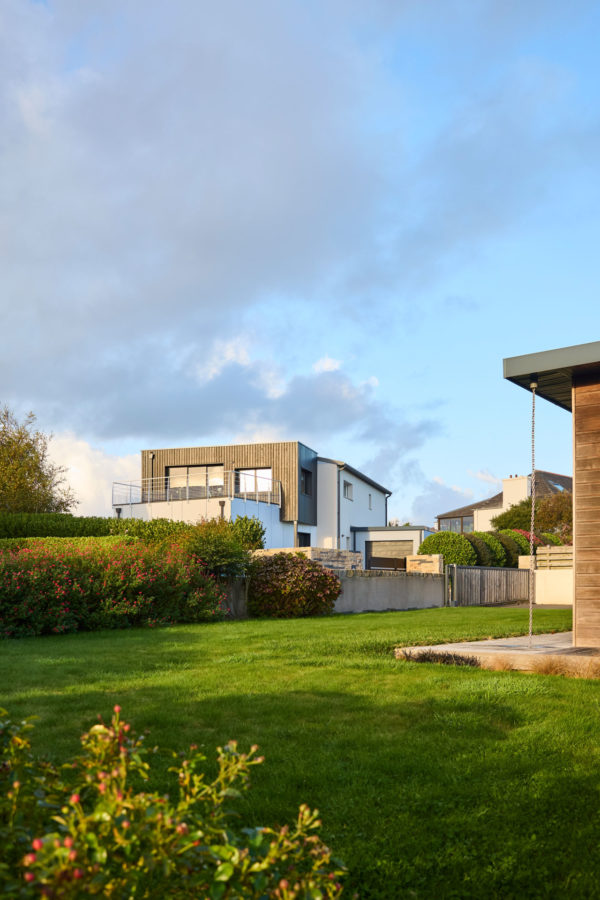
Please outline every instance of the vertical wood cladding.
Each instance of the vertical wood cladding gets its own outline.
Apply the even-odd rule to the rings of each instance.
[[[575,585],[574,592],[574,642],[576,646],[591,646],[600,647],[600,371],[593,375],[573,380],[574,469],[574,567]]]
[[[167,473],[167,469],[172,466],[222,464],[226,471],[254,468],[271,468],[273,480],[281,482],[282,498],[280,517],[282,521],[293,521],[299,518],[298,502],[299,482],[299,442],[278,442],[270,443],[182,448],[162,449],[151,451],[142,451],[142,479],[153,477],[162,479]],[[150,457],[151,452],[155,454],[152,462]]]

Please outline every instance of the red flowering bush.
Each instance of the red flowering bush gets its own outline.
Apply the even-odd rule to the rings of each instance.
[[[234,741],[217,750],[218,773],[213,781],[207,781],[203,771],[206,760],[195,747],[173,767],[175,799],[138,787],[151,776],[144,744],[120,718],[120,707],[116,706],[110,724],[97,723],[82,738],[83,752],[60,771],[32,757],[28,735],[30,723],[12,723],[0,709],[0,894],[9,897],[34,898],[152,898],[159,897],[221,900],[237,898],[287,900],[338,898],[343,890],[339,880],[344,872],[317,835],[318,813],[302,805],[293,825],[280,828],[243,828],[232,815],[231,804],[248,785],[249,768],[262,762],[254,746],[248,754],[240,753]]]
[[[330,614],[333,610],[335,601],[341,592],[340,579],[332,572],[302,554],[280,553],[271,556],[260,557],[255,560],[249,581],[248,598],[248,611],[251,616],[280,618],[301,617]]]
[[[222,590],[196,559],[176,544],[164,547],[112,540],[106,544],[95,541],[72,542],[63,539],[51,541],[29,541],[25,547],[11,547],[0,550],[0,637],[15,637],[89,630],[200,621],[222,617],[226,610]]]

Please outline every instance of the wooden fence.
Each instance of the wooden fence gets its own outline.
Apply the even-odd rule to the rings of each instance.
[[[493,567],[476,567],[449,565],[447,569],[449,586],[449,606],[486,606],[527,601],[529,593],[529,572],[525,570]]]
[[[550,547],[545,546],[537,548],[536,555],[536,569],[554,569],[573,568],[573,546],[554,546]]]

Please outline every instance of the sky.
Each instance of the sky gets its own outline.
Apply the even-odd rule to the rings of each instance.
[[[503,477],[530,472],[530,395],[502,378],[502,359],[600,339],[599,282],[600,4],[586,0],[252,0],[126,0],[4,0],[0,6],[0,237],[1,309],[0,400],[21,416],[32,409],[79,499],[78,514],[110,514],[111,481],[140,478],[140,449],[299,439],[325,457],[342,459],[390,489],[389,517],[427,526],[437,514],[498,492]],[[538,401],[536,467],[572,474],[570,413]]]

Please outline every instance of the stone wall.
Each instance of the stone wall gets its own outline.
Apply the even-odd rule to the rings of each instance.
[[[262,550],[255,551],[255,555],[260,556],[272,556],[279,553],[301,553],[314,561],[318,562],[326,568],[333,570],[337,572],[349,570],[363,570],[363,564],[362,553],[344,550],[320,548],[318,547],[299,547],[297,548],[286,548]]]

